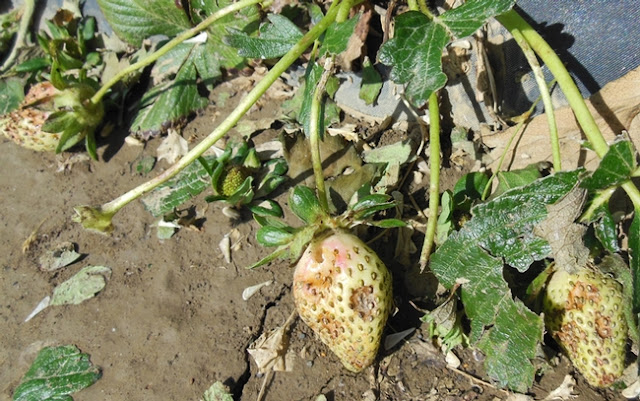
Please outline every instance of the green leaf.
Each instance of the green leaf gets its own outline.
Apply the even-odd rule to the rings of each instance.
[[[457,181],[452,192],[454,208],[465,211],[469,211],[473,203],[481,199],[483,191],[489,180],[488,176],[484,173],[480,172],[473,172],[466,174]]]
[[[93,131],[91,131],[86,133],[85,140],[85,147],[87,151],[88,154],[92,160],[96,161],[98,160],[97,151],[97,144],[95,139],[95,135]]]
[[[390,200],[391,196],[384,194],[373,194],[364,197],[351,207],[354,217],[357,220],[365,219],[373,215],[378,211],[385,210],[394,207],[395,203]]]
[[[154,167],[156,162],[156,158],[152,156],[144,156],[138,162],[136,166],[136,171],[141,174],[145,175],[149,173],[153,170]]]
[[[441,244],[445,241],[451,231],[453,227],[453,197],[451,191],[444,191],[442,194],[440,203],[441,207],[441,211],[438,217],[437,223],[436,234],[436,243]]]
[[[471,35],[485,23],[488,19],[503,13],[512,8],[516,0],[468,0],[461,6],[448,11],[441,15],[436,21],[445,25],[455,39]]]
[[[160,132],[163,126],[172,123],[196,110],[206,108],[209,99],[201,96],[196,85],[197,81],[196,67],[192,57],[196,57],[201,52],[195,49],[201,46],[189,43],[178,47],[189,47],[189,52],[177,72],[174,79],[151,89],[142,97],[140,109],[133,122],[131,128],[131,132],[153,133]],[[177,51],[168,53],[167,57],[177,56],[183,48]]]
[[[10,78],[8,79],[0,80],[0,115],[8,113],[18,108],[21,102],[24,98],[24,84],[23,80]]]
[[[364,100],[367,105],[373,104],[377,99],[383,85],[382,79],[379,73],[373,66],[368,58],[366,58],[363,64],[361,88],[359,94],[360,99]]]
[[[311,105],[314,92],[321,77],[323,72],[323,67],[316,63],[313,63],[307,68],[303,84],[297,90],[295,96],[291,99],[283,103],[282,107],[285,115],[295,119],[303,126],[305,134],[308,136]],[[325,98],[321,106],[320,119],[325,128],[334,122],[339,121],[339,116],[340,110],[334,102],[330,99]],[[319,132],[325,132],[322,127]],[[327,87],[332,80],[330,77]]]
[[[238,49],[238,54],[244,57],[253,58],[267,59],[279,57],[283,55],[304,36],[296,25],[284,16],[277,14],[268,14],[266,18],[270,21],[260,26],[259,37],[252,37],[243,32],[235,31],[224,38],[225,43]]]
[[[73,345],[53,347],[46,347],[41,350],[13,394],[13,401],[39,401],[72,400],[68,395],[81,390],[95,383],[101,376],[100,369],[91,364],[88,354],[82,353]]]
[[[620,252],[620,247],[618,241],[618,234],[617,225],[609,209],[607,204],[606,204],[599,207],[595,212],[597,219],[594,226],[596,236],[605,249],[612,253]]]
[[[430,268],[444,287],[451,288],[457,283],[462,283],[461,298],[467,315],[471,322],[470,342],[478,345],[487,355],[485,362],[488,372],[505,386],[518,391],[525,391],[532,383],[535,372],[531,360],[542,337],[542,319],[529,311],[518,299],[514,300],[510,289],[503,276],[504,263],[516,268],[524,273],[534,261],[544,259],[550,252],[550,247],[546,242],[533,234],[534,227],[547,216],[546,207],[566,195],[577,183],[582,170],[562,172],[538,180],[526,186],[516,188],[472,209],[473,218],[466,223],[460,231],[452,233],[431,257]],[[499,370],[511,366],[505,373]]]
[[[93,297],[105,287],[106,281],[111,276],[111,268],[103,266],[87,266],[66,281],[62,283],[54,289],[53,294],[51,298],[50,305],[78,304]]]
[[[324,213],[314,191],[310,188],[305,186],[296,186],[291,192],[289,198],[289,206],[295,215],[307,224],[311,224],[317,221],[320,217],[324,216]]]
[[[498,181],[498,189],[496,190],[496,194],[503,193],[510,189],[526,185],[531,183],[542,176],[536,164],[533,164],[523,169],[510,171],[502,171],[497,173]]]
[[[378,57],[382,63],[392,66],[391,78],[394,82],[407,85],[405,89],[405,95],[414,106],[421,107],[426,103],[431,93],[443,87],[448,79],[442,70],[441,54],[445,46],[450,40],[446,30],[443,26],[433,23],[422,13],[415,11],[410,11],[395,17],[395,32],[394,37],[388,41],[381,47]]]
[[[329,26],[324,36],[321,47],[319,51],[319,56],[322,56],[328,53],[331,54],[339,54],[346,50],[349,41],[360,18],[361,14],[359,14],[348,20],[340,23],[335,22]]]
[[[146,209],[155,217],[159,217],[171,212],[180,205],[199,194],[211,185],[210,178],[208,173],[201,163],[192,163],[182,171],[175,177],[161,185],[141,200]],[[207,164],[211,164],[215,160],[215,156],[207,156],[203,158]]]
[[[221,382],[217,381],[204,393],[204,401],[233,401],[233,397],[230,393],[228,388]]]
[[[469,0],[460,7],[450,10],[431,20],[423,14],[417,11],[410,11],[395,17],[395,33],[393,38],[383,44],[378,55],[381,62],[393,67],[391,77],[394,82],[406,84],[405,95],[414,106],[421,107],[426,103],[431,93],[443,87],[447,79],[442,70],[442,64],[441,57],[444,47],[452,40],[469,35],[482,26],[489,18],[509,10],[515,2],[514,0]]]
[[[292,241],[289,245],[289,258],[292,262],[297,260],[310,242],[311,242],[316,233],[316,227],[312,226],[305,226],[295,231],[295,236]]]
[[[384,205],[389,205],[390,195],[382,194],[371,194],[365,196],[361,198],[354,204],[350,208],[352,211],[357,212],[373,207]],[[393,204],[391,202],[391,207]]]
[[[178,7],[175,2],[163,0],[97,0],[98,4],[109,24],[120,38],[139,48],[143,40],[155,35],[165,35],[170,37],[176,35],[191,26],[190,22],[182,7]]]
[[[485,366],[489,375],[501,385],[522,393],[527,392],[533,383],[537,368],[530,361],[535,358],[538,344],[544,332],[544,325],[542,319],[528,309],[520,302],[514,302],[509,298],[505,298],[503,303],[497,306],[497,314],[494,327],[490,328],[477,345],[483,351],[486,356]]]
[[[284,245],[289,243],[293,238],[293,234],[289,231],[285,229],[271,226],[264,226],[259,229],[256,235],[257,240],[261,245],[269,247],[276,246]]]
[[[598,167],[591,176],[583,180],[581,186],[590,190],[598,190],[607,188],[618,185],[629,179],[636,167],[636,154],[633,145],[630,141],[620,141],[611,145],[609,149],[600,162]]]
[[[235,31],[242,31],[246,33],[250,33],[257,30],[260,18],[260,14],[257,6],[250,6],[242,9],[235,13],[230,14],[220,19],[214,24],[207,28],[208,37],[207,41],[211,46],[206,48],[200,57],[200,62],[197,66],[199,72],[205,81],[215,70],[216,76],[220,74],[220,69],[239,68],[243,67],[246,60],[239,54],[237,49],[224,43],[223,38],[228,32]],[[199,23],[205,18],[210,15],[229,5],[233,4],[234,0],[190,0],[191,15],[195,23]],[[205,74],[207,67],[210,72]]]

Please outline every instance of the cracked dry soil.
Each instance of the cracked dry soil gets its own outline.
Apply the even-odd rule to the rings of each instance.
[[[116,230],[111,237],[90,233],[71,221],[74,205],[105,203],[147,179],[136,172],[137,161],[144,155],[154,155],[159,139],[152,140],[145,148],[126,145],[116,139],[100,149],[100,162],[78,162],[65,172],[56,172],[59,161],[54,154],[41,154],[20,148],[4,139],[0,144],[0,164],[4,170],[0,178],[0,247],[2,258],[0,281],[0,365],[0,399],[8,399],[40,349],[47,345],[74,344],[92,357],[91,361],[102,368],[103,376],[96,384],[73,395],[75,401],[112,400],[199,400],[211,383],[220,380],[229,386],[236,400],[255,400],[264,381],[245,350],[261,333],[281,326],[294,308],[290,288],[293,269],[284,261],[251,271],[243,268],[267,254],[255,241],[256,224],[246,214],[240,222],[231,223],[216,204],[207,207],[200,231],[181,229],[171,240],[158,240],[152,218],[137,201],[124,208],[114,219]],[[265,400],[314,400],[321,393],[331,400],[504,400],[509,394],[470,377],[484,378],[481,365],[470,350],[459,351],[462,373],[448,369],[443,356],[426,340],[416,312],[407,301],[416,297],[417,277],[394,263],[390,245],[383,239],[371,244],[394,274],[394,291],[399,313],[387,324],[387,332],[401,331],[411,327],[420,328],[394,349],[380,352],[377,364],[360,374],[349,373],[298,318],[291,326],[289,347],[295,354],[293,372],[276,372],[267,383]],[[107,265],[114,271],[105,289],[99,295],[79,305],[50,307],[28,322],[22,322],[44,296],[50,294],[53,288],[87,265]],[[59,272],[41,272],[38,267],[39,256],[63,241],[73,241],[84,258]],[[571,371],[565,360],[533,387],[533,394],[542,398],[561,383],[565,374]],[[234,251],[232,264],[226,264],[217,244],[235,226],[241,232],[241,249]],[[210,129],[212,116],[206,113],[185,128],[184,136],[204,136]],[[596,393],[579,378],[577,390],[583,400],[617,399],[612,393]],[[274,280],[246,302],[240,297],[244,288],[268,280]],[[21,252],[23,243],[37,229],[36,241],[26,253]],[[206,204],[202,195],[190,203],[202,210]],[[168,166],[162,161],[149,175],[155,175]]]

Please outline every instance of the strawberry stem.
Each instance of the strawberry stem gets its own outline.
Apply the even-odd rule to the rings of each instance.
[[[324,70],[315,90],[313,95],[310,112],[309,123],[309,129],[310,151],[312,159],[312,165],[316,184],[317,194],[321,206],[324,212],[329,212],[328,199],[325,184],[322,165],[322,161],[320,153],[320,136],[324,134],[324,121],[320,121],[321,107],[327,81],[333,70],[333,58],[331,57],[325,60]]]
[[[532,70],[537,84],[544,107],[545,113],[547,117],[552,150],[553,166],[555,171],[561,171],[561,159],[557,125],[556,123],[555,114],[549,90],[540,65],[534,51],[527,42],[519,29],[515,28],[510,32],[520,47]]]

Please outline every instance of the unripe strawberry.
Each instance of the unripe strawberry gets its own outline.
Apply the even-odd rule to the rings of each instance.
[[[607,387],[621,377],[624,367],[628,329],[624,314],[622,288],[621,284],[599,271],[584,268],[573,274],[563,270],[555,272],[548,283],[543,302],[546,326],[568,355],[574,365],[590,384],[596,387]]]
[[[50,133],[42,130],[42,126],[51,113],[34,108],[20,108],[0,117],[0,132],[17,144],[24,147],[37,151],[55,151],[60,137],[60,133]]]
[[[219,192],[223,195],[228,197],[234,194],[242,184],[248,176],[248,172],[244,167],[240,166],[232,166],[226,170],[220,178],[220,190]]]
[[[53,99],[59,93],[50,82],[42,82],[31,87],[18,108],[0,117],[0,132],[17,144],[30,149],[38,151],[54,151],[56,148],[61,135],[58,133],[43,132],[42,128],[45,122],[54,110],[53,103]]]
[[[356,236],[343,232],[337,232],[314,240],[308,246],[296,266],[293,281],[293,293],[297,309],[302,319],[338,357],[346,368],[354,372],[359,372],[372,363],[376,356],[387,319],[392,308],[392,282],[390,273],[376,254]]]

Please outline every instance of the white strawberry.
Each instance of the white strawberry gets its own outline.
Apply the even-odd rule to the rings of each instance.
[[[335,231],[313,240],[306,249],[297,264],[293,280],[293,293],[298,312],[302,319],[338,357],[346,368],[354,372],[360,372],[374,361],[379,347],[386,322],[392,307],[392,282],[390,273],[374,251],[357,237],[343,231]]]
[[[624,314],[624,303],[621,283],[592,267],[582,268],[573,274],[562,269],[554,273],[547,285],[543,306],[546,326],[567,353],[574,366],[578,369],[591,385],[598,387],[608,387],[621,377],[624,367],[628,326]]]
[[[0,130],[5,136],[21,146],[38,151],[54,151],[56,148],[61,135],[60,133],[54,133],[44,132],[42,128],[45,122],[54,110],[53,99],[58,92],[50,82],[42,82],[31,87],[18,109],[12,111],[0,117]]]

